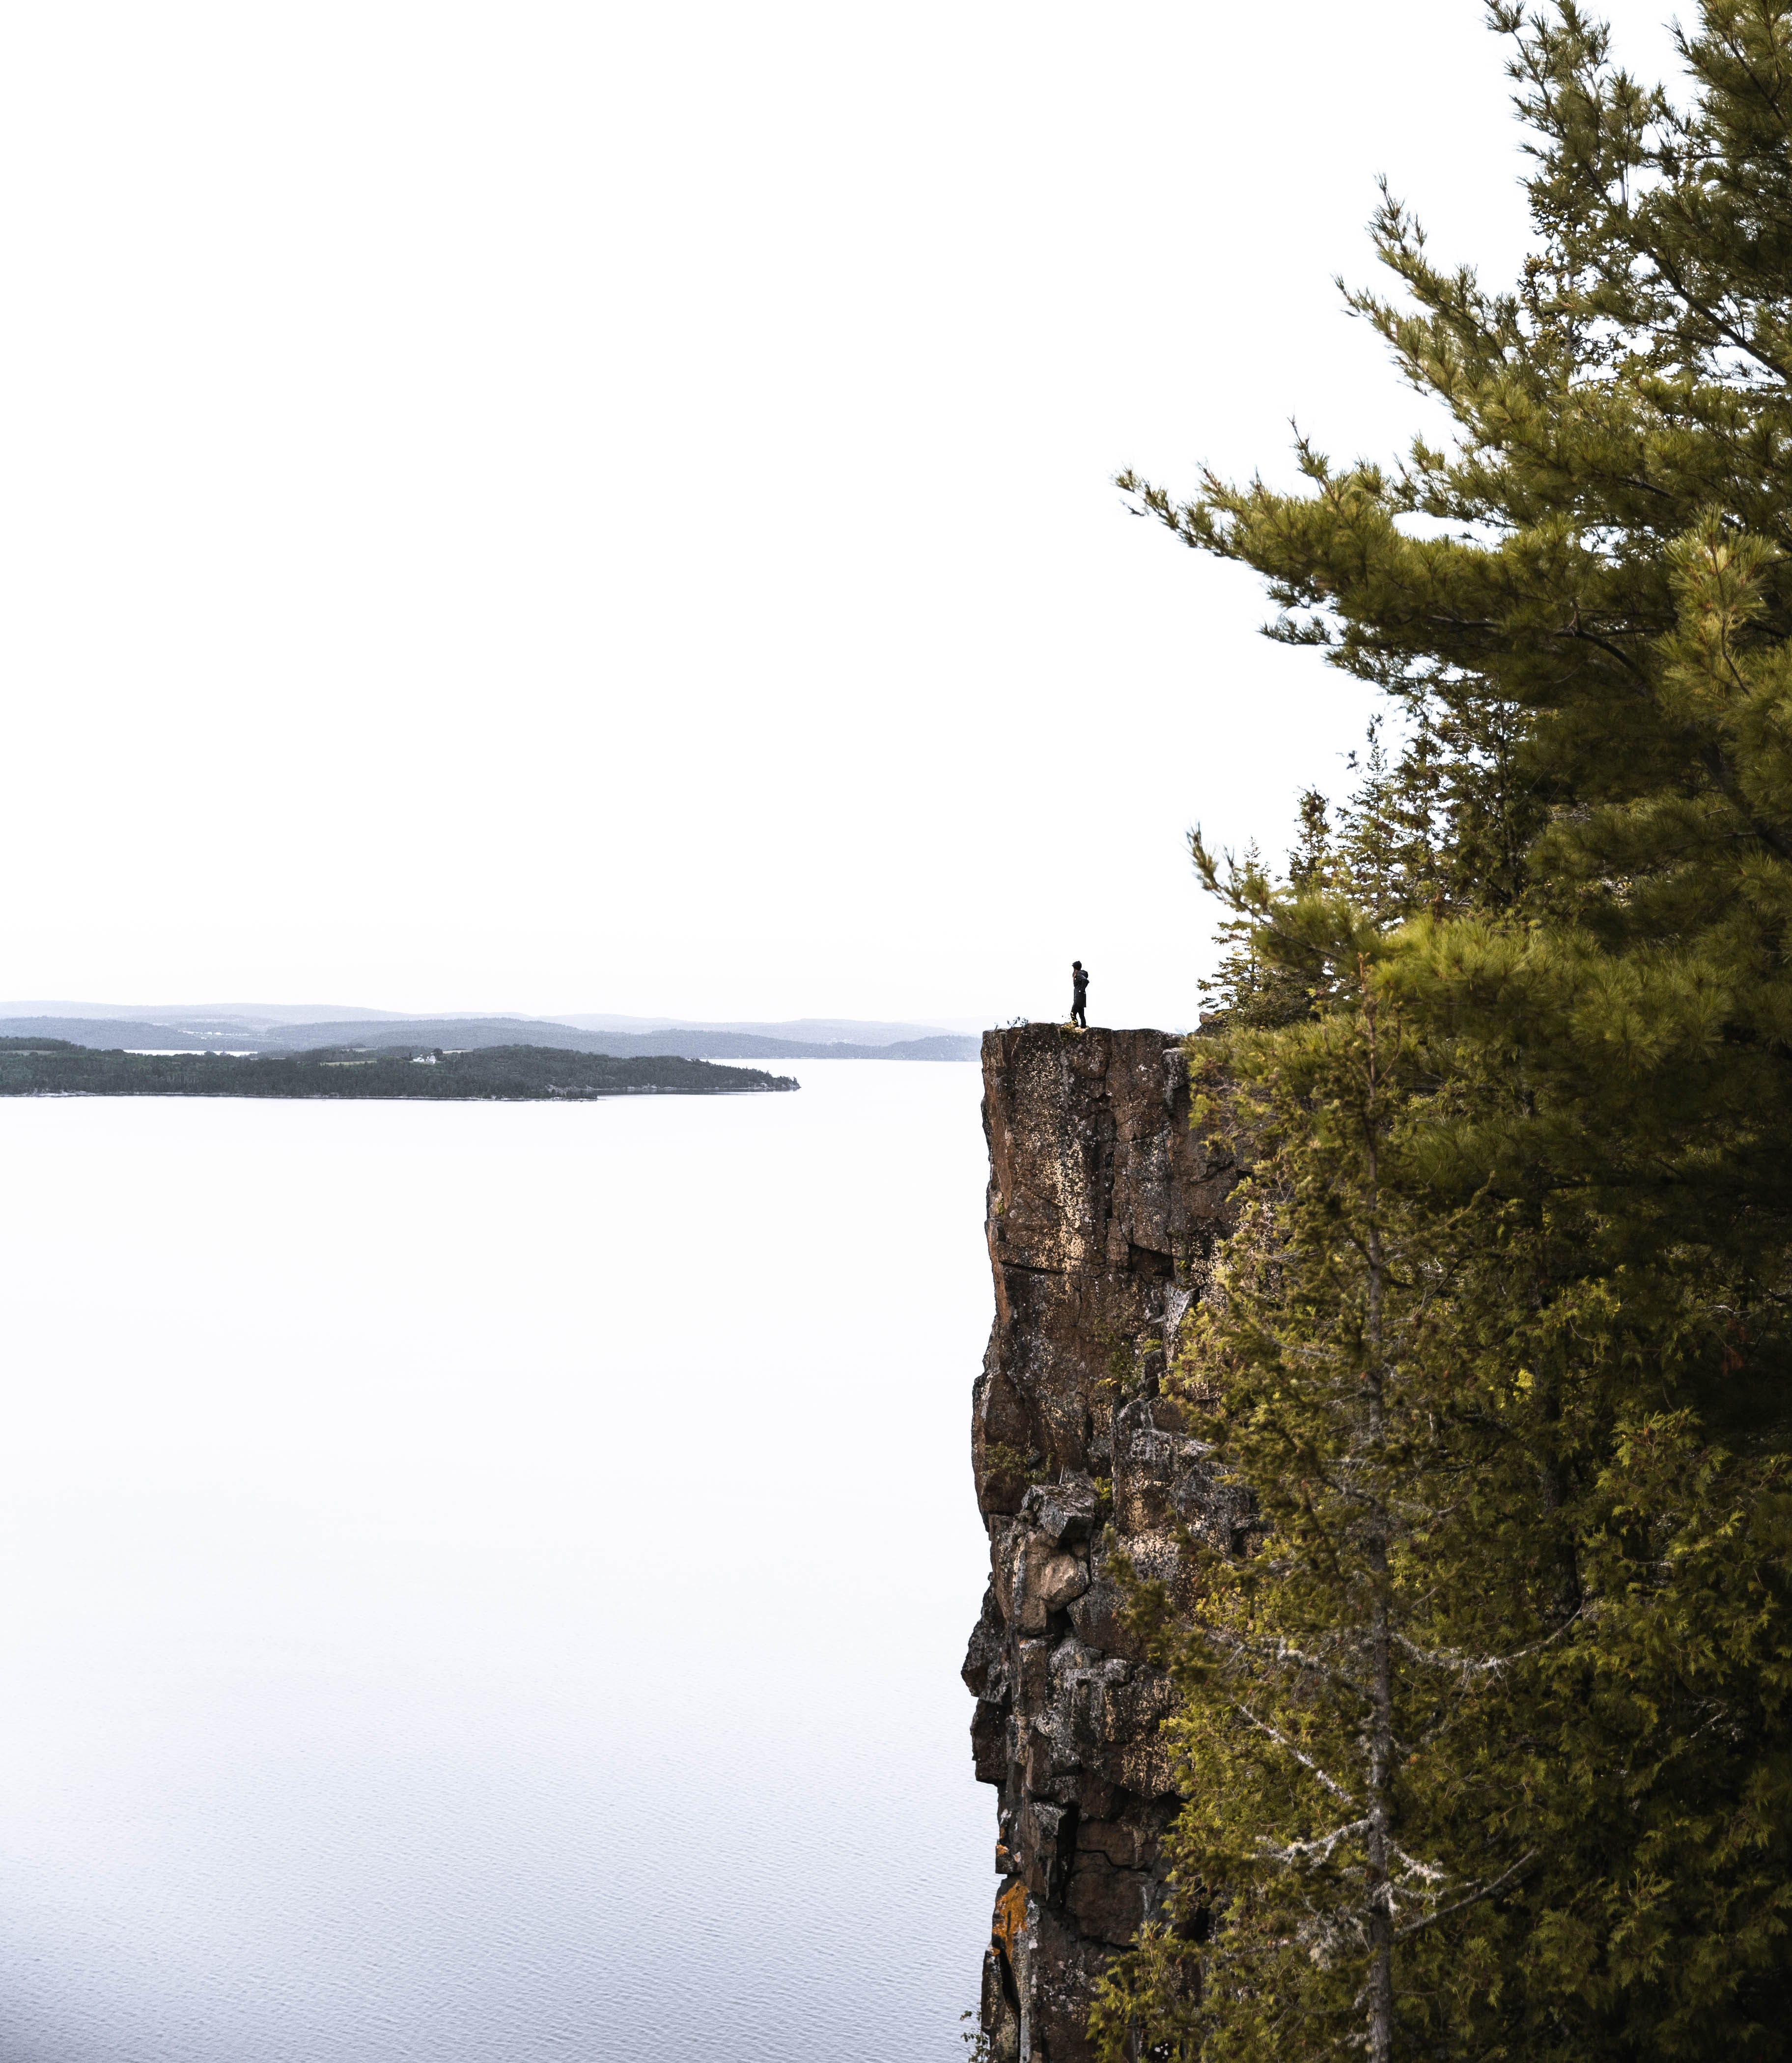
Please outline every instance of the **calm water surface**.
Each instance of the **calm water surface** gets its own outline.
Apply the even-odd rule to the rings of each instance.
[[[572,2057],[663,2063],[948,2063],[986,1930],[993,1813],[971,1779],[960,1661],[985,1559],[968,1474],[968,1393],[989,1317],[976,1068],[844,1061],[799,1067],[801,1095],[545,1107],[96,1100],[0,1102],[6,1422],[0,1459],[0,2060],[11,2063],[523,2063]]]

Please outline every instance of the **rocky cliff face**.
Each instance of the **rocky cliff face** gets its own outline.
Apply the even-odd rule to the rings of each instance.
[[[973,1398],[973,1446],[977,1490],[991,1542],[991,1579],[963,1671],[977,1702],[971,1731],[978,1779],[998,1788],[997,1894],[981,1994],[981,2022],[997,2063],[1080,2063],[1091,2055],[1084,2024],[1102,1966],[1163,1902],[1158,1843],[1176,1808],[1174,1776],[1158,1729],[1170,1706],[1170,1687],[1122,1624],[1115,1554],[1178,1586],[1181,1526],[1230,1545],[1244,1512],[1214,1480],[1179,1408],[1158,1391],[1178,1328],[1201,1289],[1234,1177],[1230,1167],[1210,1164],[1190,1133],[1186,1062],[1179,1042],[1163,1032],[1030,1026],[985,1035],[984,1120],[991,1157],[987,1229],[995,1282],[997,1317]]]

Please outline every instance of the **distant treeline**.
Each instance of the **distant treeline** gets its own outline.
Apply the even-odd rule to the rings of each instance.
[[[795,1090],[796,1080],[764,1072],[677,1056],[621,1058],[523,1044],[453,1052],[411,1044],[328,1047],[294,1054],[141,1053],[88,1048],[62,1039],[0,1037],[0,1095],[192,1096],[392,1100],[582,1100],[634,1094],[710,1094]]]

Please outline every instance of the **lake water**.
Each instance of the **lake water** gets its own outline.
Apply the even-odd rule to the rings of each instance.
[[[0,2060],[11,2063],[514,2063],[577,2057],[654,2063],[948,2063],[989,1924],[994,1812],[972,1779],[959,1663],[986,1566],[968,1467],[968,1392],[990,1317],[977,1068],[965,1064],[799,1064],[800,1095],[526,1106],[74,1100],[0,1102],[6,1413],[0,1467]]]

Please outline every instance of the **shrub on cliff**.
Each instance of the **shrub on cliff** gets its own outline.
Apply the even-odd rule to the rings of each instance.
[[[1383,689],[1398,713],[1392,762],[1374,757],[1339,834],[1315,799],[1287,877],[1195,854],[1234,912],[1222,1026],[1194,1063],[1230,1084],[1207,1106],[1253,1156],[1239,1221],[1180,1371],[1266,1522],[1251,1554],[1209,1562],[1202,1611],[1158,1632],[1183,1683],[1177,1917],[1116,1968],[1097,2019],[1105,2053],[1241,2059],[1340,2054],[1640,2058],[1777,2053],[1792,1966],[1792,1506],[1783,1474],[1792,1412],[1792,0],[1705,0],[1682,46],[1691,85],[1683,108],[1613,66],[1604,33],[1570,5],[1534,17],[1496,3],[1534,142],[1534,254],[1509,292],[1434,267],[1411,216],[1387,199],[1375,235],[1402,296],[1354,296],[1411,382],[1447,404],[1455,435],[1392,467],[1336,468],[1303,445],[1304,493],[1208,480],[1189,503],[1129,476],[1123,483],[1190,545],[1254,566],[1283,610],[1275,633]]]

